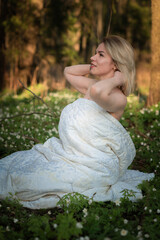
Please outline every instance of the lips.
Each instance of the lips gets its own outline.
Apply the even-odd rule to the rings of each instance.
[[[96,67],[96,64],[95,66],[92,62],[90,68]]]

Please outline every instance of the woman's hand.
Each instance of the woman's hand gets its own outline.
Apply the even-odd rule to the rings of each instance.
[[[125,83],[124,77],[122,73],[117,71],[116,71],[113,77],[103,80],[101,80],[92,85],[90,89],[90,95],[92,100],[94,101],[103,108],[110,112],[114,113],[119,111],[124,110],[125,104],[126,106],[127,101],[126,97],[119,88],[119,87],[124,85]]]

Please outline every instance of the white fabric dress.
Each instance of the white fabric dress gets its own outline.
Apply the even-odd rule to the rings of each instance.
[[[118,120],[117,120],[94,102],[83,98],[81,98],[66,106],[62,111],[59,124],[59,133],[60,139],[53,137],[49,139],[43,144],[37,144],[30,150],[16,152],[0,160],[0,199],[5,199],[11,192],[25,207],[34,209],[55,207],[60,197],[71,192],[78,192],[90,197],[94,196],[94,201],[105,201],[109,200],[114,201],[122,197],[122,190],[126,189],[133,190],[136,197],[131,200],[135,200],[142,197],[141,192],[136,186],[144,180],[149,180],[154,177],[154,174],[149,174],[127,169],[135,157],[135,147],[129,135]]]

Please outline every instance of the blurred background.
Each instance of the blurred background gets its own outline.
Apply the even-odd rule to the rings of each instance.
[[[149,93],[150,76],[151,64],[151,2],[147,0],[53,0],[0,0],[0,84],[1,94],[7,91],[16,94],[22,90],[22,86],[18,79],[20,79],[26,87],[41,85],[41,92],[42,96],[55,89],[62,89],[68,86],[63,75],[64,66],[81,63],[89,63],[91,55],[95,53],[95,49],[103,37],[109,34],[117,34],[127,39],[133,46],[135,50],[135,55],[137,72],[136,83],[136,93],[147,97]]]

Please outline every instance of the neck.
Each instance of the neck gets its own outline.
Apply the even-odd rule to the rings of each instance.
[[[114,76],[114,71],[111,72],[105,75],[99,76],[100,81],[101,80],[111,78],[115,77]]]

